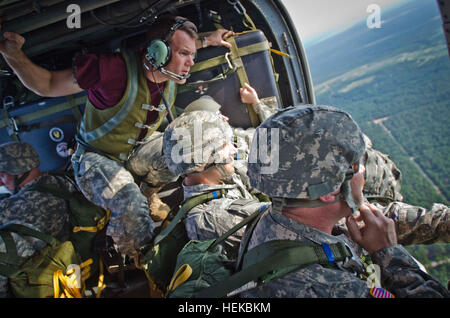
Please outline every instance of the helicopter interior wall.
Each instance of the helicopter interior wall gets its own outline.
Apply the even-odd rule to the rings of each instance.
[[[306,80],[303,75],[302,64],[295,52],[292,38],[282,16],[276,5],[276,1],[265,0],[219,1],[159,1],[155,0],[99,1],[83,9],[80,17],[81,27],[72,29],[67,27],[67,13],[64,9],[72,1],[42,0],[37,8],[35,1],[9,1],[0,3],[0,16],[3,22],[2,29],[21,33],[26,39],[23,49],[33,62],[50,70],[58,70],[72,67],[72,61],[75,54],[82,52],[106,52],[129,47],[135,47],[142,44],[142,36],[151,24],[156,14],[166,12],[187,17],[197,25],[200,33],[215,30],[218,16],[222,26],[238,33],[249,29],[243,22],[243,12],[244,8],[258,29],[262,30],[274,49],[284,51],[289,45],[283,46],[283,37],[288,37],[290,43],[292,58],[288,58],[272,54],[275,69],[279,76],[279,97],[281,106],[308,102],[306,91]],[[45,102],[49,105],[54,105],[56,101],[37,96],[24,87],[2,59],[0,60],[1,102],[6,97],[13,97],[15,107],[26,107]],[[75,134],[75,125],[65,129],[67,137]],[[29,136],[36,135],[36,139],[43,137],[28,131]],[[57,166],[47,166],[45,170],[53,169]],[[44,134],[49,137],[49,131]]]

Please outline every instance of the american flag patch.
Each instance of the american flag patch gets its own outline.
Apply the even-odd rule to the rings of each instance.
[[[393,294],[382,288],[377,286],[378,285],[373,284],[369,292],[371,296],[372,296],[375,298],[395,298],[395,296]]]

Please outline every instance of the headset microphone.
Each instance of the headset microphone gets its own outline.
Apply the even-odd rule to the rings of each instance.
[[[180,80],[178,81],[189,78],[191,74],[179,75],[165,69],[166,68],[161,67],[159,70],[161,73],[170,77],[173,79]]]
[[[191,75],[192,74],[179,75],[170,71],[166,70],[164,67],[160,67],[156,69],[161,72],[161,73],[170,77],[171,79],[181,81],[179,80],[188,79]],[[152,71],[146,63],[144,62],[143,64],[144,68],[148,71]],[[154,68],[155,66],[155,64],[150,61],[149,62]]]

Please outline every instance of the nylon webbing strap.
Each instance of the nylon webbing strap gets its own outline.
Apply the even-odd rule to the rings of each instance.
[[[206,69],[224,64],[228,62],[224,54],[201,62],[196,63],[191,69],[191,73],[202,71]],[[253,44],[243,47],[237,49],[238,55],[240,57],[256,53],[270,50],[270,46],[268,41],[265,41]]]
[[[3,253],[5,252],[0,253],[0,263],[11,265],[15,265],[18,266],[21,262],[23,259],[19,256],[18,255],[16,246],[13,238],[10,232],[8,231],[0,231],[0,236],[2,239],[5,245],[6,249],[6,253]]]
[[[0,264],[0,275],[10,278],[9,277],[15,274],[19,269],[11,267],[6,265]]]
[[[27,259],[19,256],[17,252],[17,248],[13,238],[10,232],[5,230],[0,230],[0,237],[2,238],[6,248],[6,252],[0,253],[0,275],[4,276],[9,277],[13,275],[18,271],[20,266]]]
[[[59,241],[52,236],[41,232],[37,231],[27,226],[19,224],[8,224],[0,227],[0,233],[2,237],[7,245],[7,253],[3,253],[0,256],[0,261],[4,264],[0,264],[0,273],[5,276],[9,277],[15,274],[20,269],[16,268],[26,259],[24,259],[17,255],[17,251],[14,241],[13,243],[14,247],[11,246],[8,238],[8,234],[12,239],[11,233],[4,233],[7,232],[14,232],[21,235],[27,236],[31,236],[39,239],[51,246],[54,246]],[[11,266],[10,262],[14,262],[15,268]],[[9,254],[11,250],[15,254]],[[3,234],[7,234],[5,237]],[[4,265],[5,263],[9,265]]]
[[[161,232],[155,239],[153,245],[156,245],[164,239],[175,227],[179,222],[181,222],[190,210],[198,205],[214,199],[220,198],[226,194],[226,189],[220,189],[204,194],[190,198],[183,204],[173,219],[168,226],[164,228]]]
[[[23,235],[27,236],[31,236],[39,239],[52,246],[59,242],[58,241],[58,240],[53,237],[52,236],[39,231],[33,229],[27,226],[20,224],[8,224],[3,226],[2,227],[1,225],[0,230],[4,230],[17,233]]]
[[[30,190],[34,190],[51,194],[59,198],[66,200],[70,200],[71,194],[71,193],[62,187],[60,187],[60,188],[55,185],[51,184],[46,184],[37,182],[36,184],[29,187]]]
[[[216,239],[214,243],[211,245],[210,249],[212,249],[216,246],[224,241],[230,236],[232,235],[246,225],[251,222],[259,216],[261,216],[264,210],[267,209],[268,205],[267,205],[263,207],[263,208],[256,212],[248,216],[242,221],[233,227],[225,233],[220,237]]]
[[[248,77],[243,64],[242,60],[239,55],[239,51],[234,37],[231,37],[226,40],[232,44],[231,51],[233,58],[233,63],[238,67],[236,71],[242,88],[243,87],[245,83],[249,83]],[[258,116],[257,115],[254,111],[252,105],[248,104],[246,104],[251,123],[252,123],[253,127],[257,127],[259,124]]]
[[[72,101],[65,102],[49,107],[41,109],[35,112],[19,116],[14,118],[15,122],[18,125],[51,115],[73,108],[78,106],[77,105],[85,103],[86,99],[86,96],[82,96],[77,98]],[[3,118],[0,122],[0,129],[8,126],[11,124],[9,118]]]
[[[331,244],[324,244],[327,246],[322,248],[320,244],[306,243],[291,241],[271,241],[258,246],[261,250],[265,250],[268,256],[236,273],[220,284],[209,287],[199,292],[195,297],[202,298],[220,298],[235,290],[249,282],[254,281],[272,271],[288,267],[293,265],[297,269],[314,264],[324,264],[342,261],[351,256],[350,252],[348,252],[343,243]],[[283,244],[291,246],[280,250]],[[333,251],[333,256],[331,259],[329,250]],[[272,251],[277,246],[278,250]]]

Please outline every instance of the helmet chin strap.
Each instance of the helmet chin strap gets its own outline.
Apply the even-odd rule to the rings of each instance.
[[[234,170],[233,172],[229,172],[223,167],[228,163],[211,163],[208,168],[205,169],[205,170],[193,172],[194,173],[190,173],[190,175],[195,175],[204,173],[209,171],[215,168],[218,170],[222,177],[222,181],[226,181],[234,174]]]
[[[272,198],[273,206],[273,210],[276,211],[281,212],[283,207],[294,208],[298,207],[309,208],[313,208],[317,207],[330,205],[335,203],[342,199],[341,192],[335,196],[335,199],[331,202],[324,202],[318,199],[311,200],[307,199],[280,198]]]
[[[14,175],[14,190],[13,194],[16,194],[19,190],[19,185],[29,176],[30,172],[31,171],[26,171],[28,172],[23,173],[21,177],[19,177],[16,175]]]
[[[351,191],[350,180],[345,180],[341,187],[341,191],[340,193],[342,197],[343,201],[345,201],[352,211],[352,215],[356,215],[359,210],[360,207],[355,201]]]

